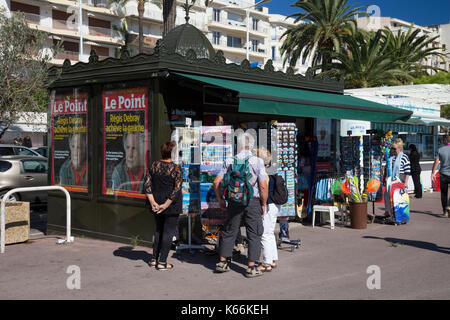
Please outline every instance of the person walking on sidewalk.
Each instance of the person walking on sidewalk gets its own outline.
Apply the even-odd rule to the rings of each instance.
[[[180,166],[173,163],[171,156],[172,150],[177,147],[174,141],[165,142],[161,147],[161,160],[153,162],[144,179],[144,191],[151,205],[151,209],[154,215],[156,226],[153,245],[153,254],[150,263],[151,267],[155,266],[157,270],[166,270],[173,269],[173,265],[166,262],[171,246],[173,237],[176,233],[179,216],[182,210],[182,195],[181,191],[182,183],[182,170]]]
[[[391,168],[391,173],[392,181],[397,178],[401,180],[407,189],[409,176],[411,175],[411,167],[409,158],[403,151],[403,143],[402,139],[398,138],[394,140],[392,146],[393,156],[389,160],[388,164]],[[392,216],[392,211],[390,195],[390,185],[386,184],[386,189],[384,198],[385,202],[385,217],[389,217]]]
[[[436,171],[440,163],[440,170],[439,168],[440,176],[441,201],[443,211],[443,215],[450,217],[450,211],[448,195],[448,188],[450,181],[450,136],[445,137],[445,146],[441,147],[438,151],[435,157],[435,161],[432,168],[431,179],[434,184],[436,181]]]
[[[237,147],[238,152],[235,158],[230,158],[226,160],[222,168],[213,183],[215,192],[221,209],[226,210],[227,214],[221,245],[219,249],[220,260],[216,265],[216,272],[222,273],[230,270],[230,264],[235,240],[239,230],[242,215],[244,218],[248,243],[248,268],[246,271],[245,276],[250,278],[260,276],[264,273],[256,267],[255,261],[258,261],[261,253],[261,237],[263,233],[263,226],[262,217],[266,211],[266,207],[268,192],[267,182],[268,178],[265,169],[263,160],[253,155],[251,151],[254,147],[254,139],[252,135],[245,133],[238,136]],[[243,164],[248,163],[248,169],[251,176],[249,183],[252,190],[247,190],[250,194],[253,193],[253,197],[249,200],[247,205],[237,205],[228,199],[228,208],[220,192],[220,185],[224,179],[225,175],[230,173],[234,168],[236,164]],[[239,172],[233,171],[237,175],[241,175],[248,176],[245,172]]]
[[[411,174],[414,184],[414,188],[415,198],[422,198],[422,186],[420,180],[421,169],[420,162],[420,155],[417,149],[416,145],[412,144],[409,147],[409,152],[410,150],[409,156],[411,168]]]
[[[257,156],[263,159],[267,174],[269,178],[268,187],[268,199],[266,211],[263,217],[263,223],[264,231],[262,237],[262,244],[263,264],[258,268],[263,271],[268,272],[277,267],[276,261],[278,260],[277,245],[275,235],[275,228],[278,216],[281,206],[274,203],[271,198],[275,189],[275,181],[274,174],[276,174],[273,169],[271,161],[272,161],[271,153],[265,148],[262,147],[257,150]]]

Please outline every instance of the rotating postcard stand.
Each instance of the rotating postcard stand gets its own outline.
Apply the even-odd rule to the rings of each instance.
[[[181,250],[188,250],[192,253],[192,249],[201,250],[207,250],[203,245],[192,245],[192,214],[200,215],[200,161],[201,157],[200,152],[200,128],[198,127],[191,128],[191,119],[187,118],[186,121],[187,128],[176,128],[174,140],[176,141],[179,148],[176,158],[174,162],[182,166],[183,175],[182,192],[182,214],[187,215],[188,221],[188,243],[179,245],[175,248],[178,254]]]
[[[297,129],[295,123],[273,123],[271,127],[271,147],[273,156],[277,159],[276,166],[277,174],[283,177],[286,183],[288,194],[288,200],[286,204],[282,205],[278,217],[280,228],[279,240],[276,242],[279,249],[283,243],[291,246],[290,251],[292,252],[300,246],[300,240],[294,240],[289,238],[289,217],[293,217],[296,216],[296,185],[298,160]]]

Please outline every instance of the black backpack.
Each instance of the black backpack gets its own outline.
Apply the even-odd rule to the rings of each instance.
[[[270,198],[274,204],[281,205],[285,204],[288,200],[288,192],[285,181],[282,176],[278,175],[271,175],[270,177],[275,180],[274,183],[274,187],[273,194],[270,195]]]

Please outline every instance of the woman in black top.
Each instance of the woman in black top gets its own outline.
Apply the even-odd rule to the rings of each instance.
[[[422,198],[422,187],[420,181],[421,168],[419,163],[420,159],[420,155],[418,151],[417,152],[417,147],[413,144],[412,143],[409,147],[410,152],[409,156],[411,167],[411,173],[414,184],[415,199],[416,198]]]
[[[173,265],[166,262],[171,245],[173,236],[175,235],[179,216],[182,210],[182,197],[181,193],[182,179],[182,170],[180,166],[173,163],[171,156],[172,151],[176,146],[174,141],[164,143],[161,147],[162,160],[153,162],[146,175],[144,182],[144,187],[145,193],[150,203],[155,218],[156,228],[153,245],[153,256],[150,265],[155,267],[159,270],[165,270],[172,269]]]

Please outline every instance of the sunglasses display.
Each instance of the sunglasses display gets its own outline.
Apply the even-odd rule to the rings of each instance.
[[[279,216],[294,216],[296,213],[295,194],[296,186],[296,174],[298,163],[297,151],[298,147],[296,138],[297,136],[297,129],[295,123],[278,123],[277,125],[272,127],[272,138],[275,138],[276,143],[272,146],[277,149],[278,169],[277,174],[281,175],[285,180],[288,191],[288,199],[287,203],[281,206]]]

